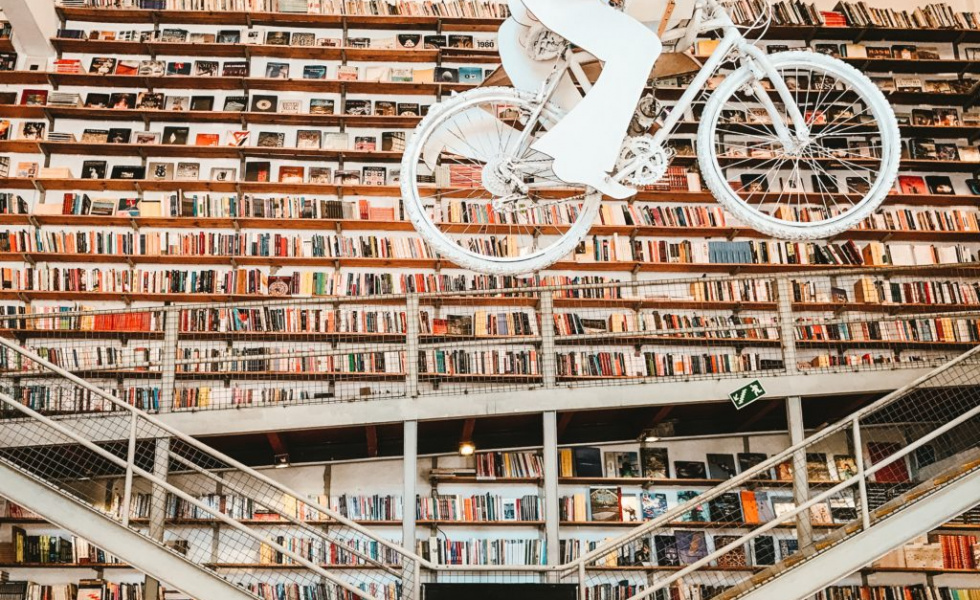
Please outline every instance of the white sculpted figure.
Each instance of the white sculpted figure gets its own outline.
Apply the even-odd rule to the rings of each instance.
[[[771,53],[758,46],[771,19],[771,9],[765,1],[750,15],[743,2],[719,0],[626,0],[622,11],[603,0],[507,0],[512,14],[500,27],[498,48],[506,74],[494,73],[483,84],[433,105],[405,147],[400,174],[405,213],[428,244],[457,266],[495,275],[527,274],[561,262],[673,262],[672,254],[654,243],[594,233],[591,226],[600,218],[609,226],[620,210],[631,225],[645,220],[626,206],[603,202],[603,195],[621,200],[653,185],[671,193],[700,192],[703,185],[740,223],[769,235],[792,240],[823,239],[845,231],[864,220],[886,197],[897,175],[902,146],[897,121],[883,93],[869,78],[840,60],[804,49]],[[671,105],[663,110],[654,93],[643,93],[653,74],[655,83],[669,78],[664,95]],[[707,242],[691,246],[691,262],[704,262],[710,254]],[[711,55],[694,57],[689,50],[705,35],[713,35],[718,43],[697,46]]]
[[[504,68],[517,88],[536,92],[552,70],[552,63],[531,60],[521,38],[539,23],[604,62],[602,73],[583,100],[567,76],[552,100],[569,112],[559,124],[531,146],[554,158],[553,172],[565,181],[589,185],[614,198],[624,198],[635,194],[635,190],[612,180],[609,176],[613,170],[634,111],[662,48],[657,33],[632,16],[660,18],[638,8],[642,5],[659,4],[645,0],[628,3],[626,13],[598,0],[509,0],[512,22],[504,25],[499,43]]]

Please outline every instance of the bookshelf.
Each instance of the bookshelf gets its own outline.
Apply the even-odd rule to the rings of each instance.
[[[493,35],[501,19],[452,16],[325,14],[58,6],[63,29],[149,32],[149,39],[82,39],[59,36],[51,41],[61,58],[81,61],[79,72],[0,71],[0,90],[16,94],[0,103],[0,118],[12,121],[13,139],[0,140],[0,155],[12,159],[0,190],[24,196],[28,207],[24,214],[0,214],[2,232],[110,231],[131,236],[196,232],[338,236],[415,237],[412,226],[399,215],[397,182],[373,186],[347,182],[275,181],[276,169],[300,163],[360,172],[370,165],[396,169],[401,152],[381,149],[384,132],[410,132],[421,118],[415,115],[342,114],[347,99],[429,105],[474,85],[461,82],[341,80],[338,67],[387,63],[420,70],[464,66],[490,70],[500,61],[493,49],[353,47],[351,37],[387,38],[400,33]],[[902,164],[902,175],[947,174],[954,193],[909,193],[899,188],[886,201],[881,218],[828,243],[962,247],[961,262],[920,266],[911,276],[887,261],[877,265],[674,261],[631,252],[620,260],[585,260],[574,256],[527,280],[536,283],[562,282],[562,277],[586,275],[608,283],[686,279],[708,274],[744,276],[826,271],[825,285],[846,287],[848,299],[808,298],[790,303],[797,315],[854,313],[865,319],[908,318],[938,310],[977,310],[977,298],[943,302],[858,302],[846,269],[876,268],[875,281],[941,283],[949,278],[968,285],[980,279],[976,199],[969,182],[980,169],[980,161],[907,158]],[[400,276],[463,277],[421,290],[469,291],[486,281],[454,272],[455,266],[440,257],[284,256],[219,253],[58,252],[31,249],[0,252],[1,265],[19,270],[65,268],[112,270],[122,279],[171,267],[264,277],[278,271],[336,276],[340,283],[316,299],[359,299],[372,310],[405,311],[405,300],[346,286],[339,277],[374,269],[391,277],[377,289],[398,294],[419,290]],[[765,43],[917,44],[942,46],[939,59],[844,57],[865,72],[947,82],[942,91],[890,89],[885,93],[903,114],[918,106],[958,108],[959,125],[901,124],[904,137],[954,139],[959,147],[977,146],[980,122],[965,120],[980,98],[980,60],[967,57],[966,47],[980,42],[978,29],[780,24],[768,29]],[[148,202],[195,194],[204,199],[285,197],[367,202],[391,210],[394,218],[303,217],[300,210],[279,217],[229,211],[200,214],[48,214],[37,211],[40,204],[59,203],[65,193]],[[648,242],[765,241],[735,221],[662,222],[642,211],[715,208],[709,193],[684,189],[643,191],[629,202],[603,201],[609,207],[591,232],[600,238]],[[45,285],[0,288],[3,304],[35,311],[64,307],[131,308],[145,313],[166,302],[219,303],[269,299],[266,285],[249,290],[116,286],[58,289]],[[687,293],[672,297],[554,297],[556,312],[605,319],[618,312],[640,321],[650,311],[766,317],[779,307],[777,298]],[[406,380],[408,369],[401,365],[387,372],[286,372],[274,370],[175,373],[188,405],[160,397],[161,409],[199,410],[194,394],[237,384],[256,393],[299,389],[300,382],[372,384],[378,394]],[[181,330],[176,337],[180,344],[279,346],[360,343],[396,352],[408,340],[408,332]],[[584,332],[558,336],[554,345],[559,355],[681,351],[706,342],[637,331]],[[544,341],[539,329],[551,320],[538,297],[471,297],[440,296],[438,306],[424,307],[435,320],[483,305],[530,313],[539,323],[535,334],[478,337],[493,352],[510,346],[540,353]],[[57,341],[163,347],[165,330],[3,327],[0,332],[36,347],[58,347]],[[127,60],[246,62],[247,73],[209,77],[86,73],[92,59],[111,55]],[[968,348],[978,340],[798,339],[797,348],[809,359],[830,348],[835,356],[867,350],[935,356]],[[161,133],[169,126],[189,127],[189,137],[235,129],[253,132],[247,146],[82,142],[85,128],[128,128],[134,133]],[[423,385],[538,387],[546,382],[543,372],[438,372],[436,360],[416,375]],[[181,97],[214,96],[213,110],[84,107],[87,94],[142,92]],[[106,160],[107,167],[200,162],[200,176],[193,179],[124,179],[80,177],[83,161]],[[470,522],[419,519],[420,532],[449,529],[452,541],[469,541],[472,531],[490,530],[515,539],[541,533],[545,520]],[[537,492],[542,479],[513,477],[488,481],[467,475],[426,478],[432,489],[455,494]],[[600,485],[636,489],[704,489],[718,481],[564,476],[558,480],[564,494]],[[296,131],[306,127],[375,137],[375,150],[291,147]],[[165,28],[208,34],[231,28],[260,32],[259,43],[201,43],[161,41]],[[114,387],[156,387],[164,372],[79,368],[78,375],[113,381]],[[247,95],[302,101],[300,112],[223,110],[223,98]],[[713,340],[719,354],[767,356],[782,347],[779,337]],[[585,542],[620,532],[629,523],[564,521],[562,531]],[[965,217],[951,228],[910,227],[896,216],[898,211],[960,213]],[[282,30],[340,39],[339,46],[284,46],[267,44],[265,33]],[[81,94],[82,105],[22,105],[23,91],[35,89]],[[651,373],[619,375],[572,370],[557,375],[559,384],[647,378]],[[72,132],[78,141],[24,140],[16,132],[24,122],[44,122],[47,132]],[[419,342],[432,345],[471,341],[479,336],[437,333],[421,331]],[[286,134],[283,147],[258,147],[256,135],[269,129]],[[248,163],[269,161],[268,181],[244,181]],[[215,560],[209,564],[224,570],[258,568],[257,556],[247,560]],[[292,77],[284,80],[263,76],[269,62],[288,62]],[[668,102],[679,97],[683,82],[660,82],[657,97]],[[469,192],[435,180],[432,185],[448,200],[464,200]],[[307,103],[322,97],[334,101],[333,114],[313,114]],[[300,79],[310,62],[328,67],[323,79]],[[220,181],[207,179],[214,169],[235,169],[241,177]],[[19,162],[37,162],[37,176],[17,176]],[[362,521],[373,527],[399,528],[401,520]],[[974,532],[975,524],[950,523],[944,531]],[[693,135],[697,121],[692,114],[680,127],[685,136]],[[495,235],[507,231],[500,223],[485,223],[482,232]],[[623,566],[607,570],[670,570],[674,567]],[[685,523],[685,528],[711,530],[713,523]],[[676,165],[693,166],[694,156],[679,156]],[[2,525],[43,525],[29,520],[9,520]],[[632,207],[640,218],[627,222],[623,214]],[[8,40],[0,39],[0,53],[13,51]],[[213,523],[188,521],[187,527],[212,527]],[[289,565],[260,565],[264,569],[288,569]],[[69,169],[65,175],[41,170]],[[545,226],[562,232],[561,222]]]

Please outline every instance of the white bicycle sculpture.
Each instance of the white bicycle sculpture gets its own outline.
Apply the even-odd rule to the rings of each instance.
[[[768,55],[748,39],[717,0],[697,0],[692,18],[683,26],[662,33],[661,40],[681,51],[691,47],[696,37],[708,31],[721,32],[720,42],[667,115],[658,121],[657,102],[648,95],[641,100],[612,178],[637,188],[662,180],[673,157],[666,143],[713,77],[726,67],[726,75],[705,103],[697,129],[696,152],[702,178],[713,196],[742,222],[768,235],[794,240],[826,238],[851,228],[873,212],[889,192],[899,169],[900,149],[898,123],[884,95],[870,79],[840,60],[810,51],[786,51]],[[545,268],[567,256],[585,239],[598,214],[603,195],[593,188],[560,181],[549,167],[553,159],[530,146],[561,119],[564,112],[550,100],[567,73],[583,91],[590,88],[589,57],[545,29],[525,45],[556,65],[537,94],[506,87],[483,87],[464,92],[434,107],[418,126],[405,151],[402,166],[402,193],[407,213],[415,228],[440,254],[461,267],[492,274],[521,274]],[[419,186],[418,176],[448,165],[453,176],[447,188]],[[868,144],[850,148],[847,139],[861,135]],[[837,175],[847,180],[847,194],[836,189]],[[463,215],[460,203],[451,219],[450,204],[464,202],[470,215]],[[784,180],[781,191],[769,191],[765,184]],[[754,24],[754,28],[768,27],[769,15]]]

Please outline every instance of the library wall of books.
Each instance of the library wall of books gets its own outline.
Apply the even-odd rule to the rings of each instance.
[[[705,100],[725,77],[717,74],[680,122],[667,175],[626,200],[603,198],[594,227],[577,249],[544,271],[517,276],[488,275],[461,268],[434,250],[415,230],[402,201],[401,157],[414,130],[433,107],[494,77],[501,62],[496,31],[511,12],[504,0],[0,0],[0,280],[0,397],[67,424],[118,417],[120,401],[174,425],[310,499],[292,504],[292,521],[206,474],[180,474],[199,502],[268,535],[268,543],[239,544],[234,527],[184,498],[166,494],[167,546],[263,600],[353,600],[358,595],[331,580],[301,580],[285,547],[340,578],[371,574],[361,588],[370,600],[416,600],[402,580],[402,556],[381,544],[313,538],[301,524],[329,530],[336,522],[318,504],[437,565],[502,567],[497,581],[545,581],[533,568],[567,564],[692,500],[980,344],[980,15],[971,2],[736,0],[726,3],[735,22],[753,22],[771,3],[772,21],[755,42],[767,53],[802,50],[838,57],[870,77],[893,106],[901,132],[902,162],[894,188],[876,212],[851,230],[825,240],[787,241],[756,232],[716,202],[699,173],[695,139]],[[817,445],[582,567],[578,600],[735,598],[731,587],[801,552],[798,519],[826,534],[862,518],[862,503],[834,487],[914,440],[894,428],[831,435]],[[160,589],[129,563],[5,496],[0,476],[0,600],[194,600],[166,583]],[[809,596],[820,599],[980,599],[979,503]],[[437,164],[418,176],[445,228],[477,232],[474,243],[505,252],[511,215],[473,197],[474,175],[467,165]],[[761,177],[769,158],[749,152],[734,176],[745,189],[776,203],[797,186],[846,198],[866,192],[852,174]],[[936,440],[872,475],[861,491],[873,512],[907,493],[949,455]],[[103,513],[150,528],[156,490],[95,473],[74,491]],[[870,161],[879,147],[858,129],[837,134],[838,156]],[[694,78],[688,74],[651,80],[648,87],[668,110]],[[556,202],[533,224],[570,228],[580,207]],[[840,210],[836,206],[786,205],[780,218],[806,222]],[[833,491],[789,522],[801,482],[810,489]],[[13,454],[2,430],[25,416],[0,401],[0,463]],[[699,561],[767,522],[773,528],[728,552],[702,570]],[[767,389],[764,401],[742,407],[733,391],[754,379]],[[812,123],[825,127],[860,110],[845,98]],[[723,117],[750,132],[769,117],[762,109]],[[705,36],[688,53],[702,62],[719,44]],[[39,356],[65,374],[53,377],[12,346]],[[65,376],[92,382],[107,398],[66,385]],[[411,457],[403,421],[420,425]],[[642,595],[658,578],[683,573],[654,594]],[[29,33],[17,23],[26,13],[43,25]]]

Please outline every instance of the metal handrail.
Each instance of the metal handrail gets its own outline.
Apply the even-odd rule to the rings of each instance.
[[[209,506],[159,477],[126,460],[121,459],[57,422],[18,402],[4,393],[0,393],[0,402],[12,407],[36,421],[40,422],[102,457],[125,469],[128,475],[137,474],[194,506],[210,514],[214,518],[253,539],[267,545],[332,582],[368,600],[379,600],[372,596],[330,573],[322,568],[270,538],[266,538],[220,511]],[[133,447],[132,439],[129,447]]]
[[[367,528],[322,505],[311,499],[307,499],[278,482],[225,454],[183,433],[148,413],[118,399],[88,382],[36,355],[8,340],[0,337],[0,345],[21,355],[79,386],[111,403],[118,408],[128,412],[136,418],[140,418],[168,433],[172,437],[177,439],[203,453],[219,460],[279,491],[295,498],[339,523],[424,566],[432,568],[434,564],[411,551],[377,536]],[[45,422],[52,421],[21,404],[14,403],[32,412],[31,416]]]
[[[564,574],[583,568],[597,559],[609,554],[637,536],[668,525],[695,507],[754,480],[760,475],[778,466],[810,446],[860,422],[862,418],[892,403],[937,375],[957,365],[980,356],[979,345],[910,383],[794,445],[774,455],[765,461],[745,471],[738,475],[628,532],[610,540],[562,567]],[[927,441],[920,440],[914,444],[907,445],[901,453],[896,453],[890,461],[886,459],[869,469],[860,468],[862,473],[871,474],[913,451]],[[803,505],[807,509],[818,501],[864,477],[854,476]],[[768,523],[766,531],[784,521],[780,518]],[[938,435],[955,425],[948,424],[936,430]],[[980,413],[980,406],[964,414],[971,416]],[[797,507],[791,514],[802,514],[803,507]],[[715,552],[710,558],[716,558],[725,552]],[[748,536],[753,536],[751,531]]]
[[[724,276],[688,277],[657,281],[615,281],[566,285],[544,285],[472,290],[382,294],[371,296],[294,296],[278,299],[214,302],[194,302],[150,307],[68,311],[53,313],[27,313],[20,315],[0,315],[0,320],[21,320],[53,319],[106,314],[122,314],[135,312],[162,313],[200,309],[226,309],[277,308],[293,306],[298,301],[312,305],[370,304],[374,305],[393,304],[414,295],[423,304],[449,298],[486,297],[490,299],[500,296],[530,296],[546,292],[584,291],[615,288],[633,290],[665,283],[681,285],[696,283],[757,281],[762,280],[807,280],[813,277],[860,276],[908,276],[941,267],[972,269],[980,269],[980,263],[959,263],[953,264],[906,266],[882,266],[871,268],[848,268],[813,270],[802,269],[793,273],[759,274],[744,273]],[[639,299],[643,297],[625,296],[624,300]],[[120,292],[120,297],[125,296],[125,292]]]

